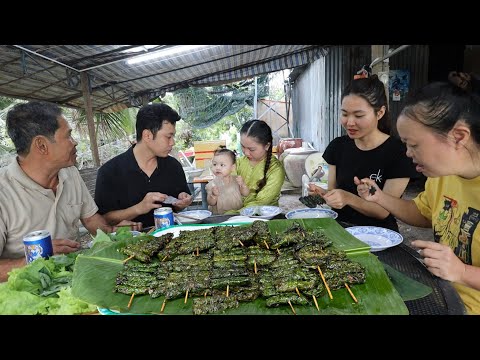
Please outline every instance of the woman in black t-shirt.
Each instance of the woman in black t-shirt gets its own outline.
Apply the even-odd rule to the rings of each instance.
[[[328,192],[313,184],[309,185],[310,193],[321,194],[328,205],[338,212],[337,220],[357,225],[366,225],[383,227],[398,231],[398,226],[394,217],[380,206],[366,201],[357,195],[357,186],[362,178],[366,177],[376,181],[377,185],[385,192],[396,197],[401,197],[408,183],[410,178],[419,176],[412,162],[406,155],[405,145],[397,138],[391,137],[389,133],[388,105],[384,85],[375,74],[370,77],[354,80],[343,90],[341,110],[341,123],[348,135],[339,137],[330,142],[323,154],[324,160],[329,164],[328,185]]]

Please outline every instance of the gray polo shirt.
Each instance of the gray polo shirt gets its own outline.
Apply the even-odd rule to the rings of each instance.
[[[49,231],[53,239],[59,238],[77,240],[78,233],[79,219],[91,217],[99,210],[96,205],[77,169],[73,166],[61,169],[58,175],[59,181],[56,194],[50,189],[43,188],[24,173],[15,158],[10,165],[0,170],[0,258],[19,258],[24,256],[23,238],[28,232],[45,229]]]

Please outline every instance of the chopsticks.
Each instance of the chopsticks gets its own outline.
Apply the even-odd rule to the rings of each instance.
[[[202,219],[186,215],[184,215],[180,213],[173,213],[174,216],[177,216],[193,220],[199,221],[203,220]]]

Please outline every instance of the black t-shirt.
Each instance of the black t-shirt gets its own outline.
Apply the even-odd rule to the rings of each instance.
[[[419,176],[411,159],[406,156],[406,147],[399,139],[391,136],[383,143],[376,148],[367,151],[361,150],[356,146],[354,140],[345,135],[337,138],[330,142],[323,154],[323,158],[328,164],[336,166],[336,176],[337,188],[345,190],[358,196],[357,187],[354,182],[354,175],[360,179],[365,178],[369,178],[375,180],[380,189],[383,189],[386,180],[397,178],[416,178]],[[337,220],[364,226],[377,226],[387,228],[398,231],[398,226],[394,217],[390,214],[387,218],[380,220],[363,215],[349,206],[346,206],[342,209],[334,209],[338,214]]]
[[[178,198],[179,193],[183,192],[190,193],[182,166],[179,161],[170,156],[163,158],[157,157],[157,168],[149,178],[139,167],[134,156],[132,147],[125,152],[111,159],[99,168],[97,176],[95,194],[95,201],[99,209],[99,214],[104,214],[110,211],[124,209],[141,202],[148,192],[158,192]],[[141,221],[145,227],[154,225],[153,208],[149,213],[138,216],[132,221]],[[171,205],[165,204],[161,206],[171,207]]]

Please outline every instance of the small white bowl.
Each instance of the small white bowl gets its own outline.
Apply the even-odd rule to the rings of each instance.
[[[254,218],[263,219],[270,219],[276,216],[282,212],[282,208],[275,206],[254,206],[250,207],[244,208],[239,211],[242,216],[246,216]],[[259,214],[261,215],[256,215]]]
[[[337,219],[338,213],[332,210],[320,208],[305,208],[303,209],[298,209],[290,211],[284,216],[288,219],[293,219],[316,218],[326,218],[331,217],[329,218]]]
[[[183,224],[187,224],[198,223],[204,219],[210,217],[212,214],[212,212],[207,210],[192,210],[190,211],[185,211],[179,212],[177,216],[176,214],[175,216],[179,221],[179,222]],[[199,220],[188,219],[190,218],[183,217],[180,215],[185,215],[191,217],[197,218]]]

